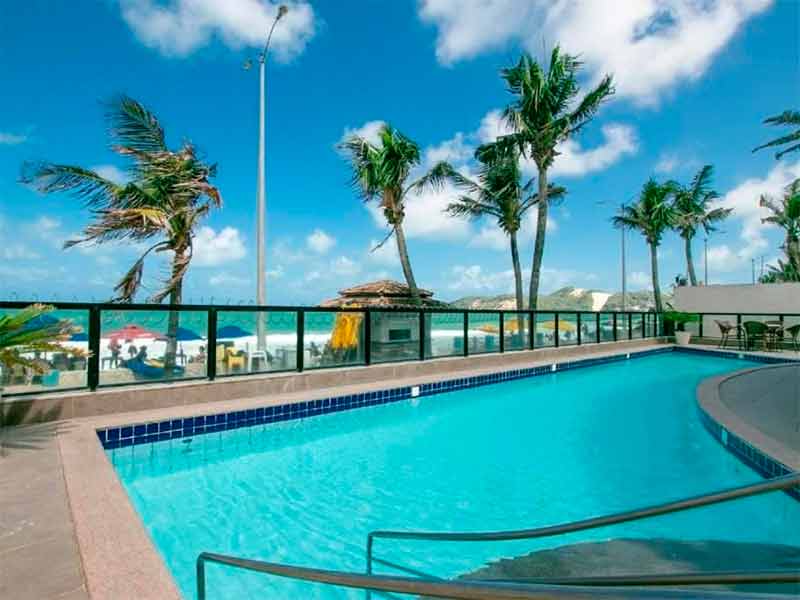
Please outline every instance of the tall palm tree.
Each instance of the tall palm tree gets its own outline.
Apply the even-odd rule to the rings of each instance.
[[[782,146],[790,145],[775,153],[776,159],[780,159],[783,155],[800,150],[800,111],[794,110],[787,110],[782,113],[764,120],[764,124],[773,125],[782,125],[796,128],[795,130],[785,135],[768,142],[755,148],[753,152],[769,147]]]
[[[366,202],[377,200],[390,227],[389,235],[382,241],[381,245],[394,235],[403,272],[414,303],[421,304],[419,292],[412,269],[403,227],[406,199],[409,193],[422,191],[429,187],[438,189],[453,170],[446,162],[436,163],[428,173],[408,184],[408,180],[413,168],[420,166],[421,154],[418,144],[387,123],[380,128],[378,144],[373,144],[362,136],[352,134],[339,146],[347,154],[352,170],[352,183]]]
[[[524,156],[532,158],[538,169],[538,216],[529,290],[529,306],[532,311],[536,309],[545,240],[548,209],[548,171],[557,155],[557,145],[576,133],[591,120],[603,101],[614,93],[612,78],[607,76],[581,99],[576,102],[579,91],[577,75],[582,63],[575,57],[564,53],[556,46],[552,51],[547,69],[542,68],[530,55],[523,55],[517,64],[502,71],[502,76],[507,83],[508,89],[517,99],[504,110],[504,117],[515,132],[503,138],[506,142],[516,144]]]
[[[612,221],[617,228],[628,228],[640,232],[645,238],[650,249],[651,261],[651,275],[656,310],[659,314],[663,310],[659,280],[657,251],[662,239],[664,232],[675,225],[675,219],[674,208],[669,200],[675,191],[675,185],[671,182],[660,184],[652,178],[644,184],[636,203],[624,206],[619,214],[613,217]]]
[[[760,206],[767,208],[771,214],[761,222],[773,224],[783,229],[785,233],[785,238],[783,249],[786,254],[790,271],[800,274],[800,179],[796,179],[787,186],[781,199],[777,201],[765,195],[760,197]]]
[[[170,275],[161,289],[151,296],[150,301],[159,303],[168,297],[170,306],[181,304],[183,279],[192,259],[194,230],[212,208],[220,208],[222,201],[219,190],[208,182],[216,173],[216,164],[208,165],[199,158],[193,145],[186,141],[175,151],[167,147],[163,129],[155,115],[137,101],[122,95],[111,103],[108,115],[113,150],[130,161],[128,183],[116,183],[89,169],[81,167],[47,162],[26,166],[22,179],[44,193],[67,192],[83,202],[94,218],[85,228],[81,238],[66,241],[65,248],[83,244],[98,244],[123,241],[138,243],[157,240],[145,250],[115,287],[117,295],[114,301],[131,302],[141,286],[145,258],[153,252],[171,254]],[[165,373],[170,376],[174,371],[179,313],[171,311],[169,315],[165,359]]]
[[[449,204],[446,210],[452,216],[463,216],[473,218],[494,217],[499,227],[509,238],[515,285],[516,309],[524,310],[522,273],[520,265],[517,236],[527,211],[538,202],[538,193],[530,191],[534,182],[533,178],[525,184],[522,183],[518,149],[514,147],[506,147],[497,143],[489,143],[479,147],[474,154],[480,165],[477,182],[456,173],[451,176],[456,184],[468,192]],[[565,194],[564,188],[549,187],[548,194],[550,199],[561,197]]]
[[[684,240],[687,269],[690,285],[697,286],[697,281],[692,254],[692,241],[699,228],[703,228],[707,234],[716,230],[715,224],[727,218],[733,209],[721,208],[711,208],[710,203],[719,197],[718,193],[710,188],[713,176],[713,165],[705,165],[698,172],[687,187],[675,184],[674,206],[675,212],[675,229]]]

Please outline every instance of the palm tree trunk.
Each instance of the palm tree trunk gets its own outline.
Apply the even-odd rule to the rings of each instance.
[[[169,313],[166,337],[166,347],[164,361],[165,378],[173,376],[176,364],[177,348],[177,332],[180,320],[180,312],[173,310]],[[181,304],[182,300],[182,279],[179,279],[171,290],[169,297],[169,302],[171,306],[176,306]],[[173,275],[179,270],[183,255],[176,252],[173,261]]]
[[[656,313],[662,313],[663,311],[658,270],[657,245],[652,243],[650,244],[651,262],[651,270],[653,291],[655,304]]]
[[[517,236],[516,231],[514,231],[509,234],[515,284],[515,297],[517,310],[524,310],[523,301],[523,286],[521,268],[518,249]]]
[[[798,273],[800,273],[800,239],[797,238],[791,235],[787,235],[785,243],[788,262],[793,266]]]
[[[692,238],[688,236],[684,238],[685,240],[685,252],[687,264],[687,270],[689,281],[691,286],[696,286],[697,282],[695,270],[693,262],[692,247]]]
[[[421,302],[418,288],[412,270],[409,257],[404,233],[402,225],[402,221],[398,220],[394,225],[394,231],[398,249],[399,256],[404,275],[414,303],[420,306]]]
[[[536,310],[538,303],[538,294],[546,231],[548,210],[547,185],[547,174],[546,169],[539,169],[538,186],[538,202],[537,225],[529,288],[529,310]]]

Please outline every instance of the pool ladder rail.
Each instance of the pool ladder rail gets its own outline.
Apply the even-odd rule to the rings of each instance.
[[[661,586],[757,584],[800,584],[799,570],[726,571],[640,575],[534,578],[507,580],[476,579],[470,580],[446,580],[434,578],[374,557],[373,548],[375,539],[407,539],[456,542],[477,542],[530,539],[560,535],[692,509],[776,491],[800,487],[800,472],[795,472],[761,482],[623,512],[534,529],[488,532],[440,532],[375,530],[368,535],[366,550],[367,565],[366,574],[319,569],[267,562],[206,552],[197,557],[197,600],[207,600],[205,566],[210,563],[287,578],[365,590],[368,600],[371,592],[425,595],[429,597],[468,600],[512,599],[523,600],[596,600],[606,598],[680,599],[699,598],[741,600],[745,598],[770,598],[767,594],[726,591],[667,589]],[[412,577],[373,574],[373,566],[376,562],[416,575]]]

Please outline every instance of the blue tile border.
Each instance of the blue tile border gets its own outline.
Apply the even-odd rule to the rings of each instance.
[[[305,418],[342,411],[390,403],[412,398],[412,386],[400,387],[274,406],[259,407],[234,411],[152,422],[131,424],[97,430],[97,435],[104,449],[114,449],[247,427]],[[677,351],[718,356],[737,359],[741,354],[746,360],[773,359],[759,362],[790,362],[792,360],[746,354],[670,346],[657,348],[628,352],[613,355],[560,362],[539,366],[446,380],[418,385],[418,396],[426,396],[463,389],[549,374],[565,370],[571,370]]]

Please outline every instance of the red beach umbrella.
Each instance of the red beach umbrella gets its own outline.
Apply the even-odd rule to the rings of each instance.
[[[120,329],[109,332],[103,337],[108,337],[114,340],[128,340],[132,341],[136,339],[142,339],[144,338],[153,339],[163,336],[160,332],[151,331],[137,325],[127,325]]]

